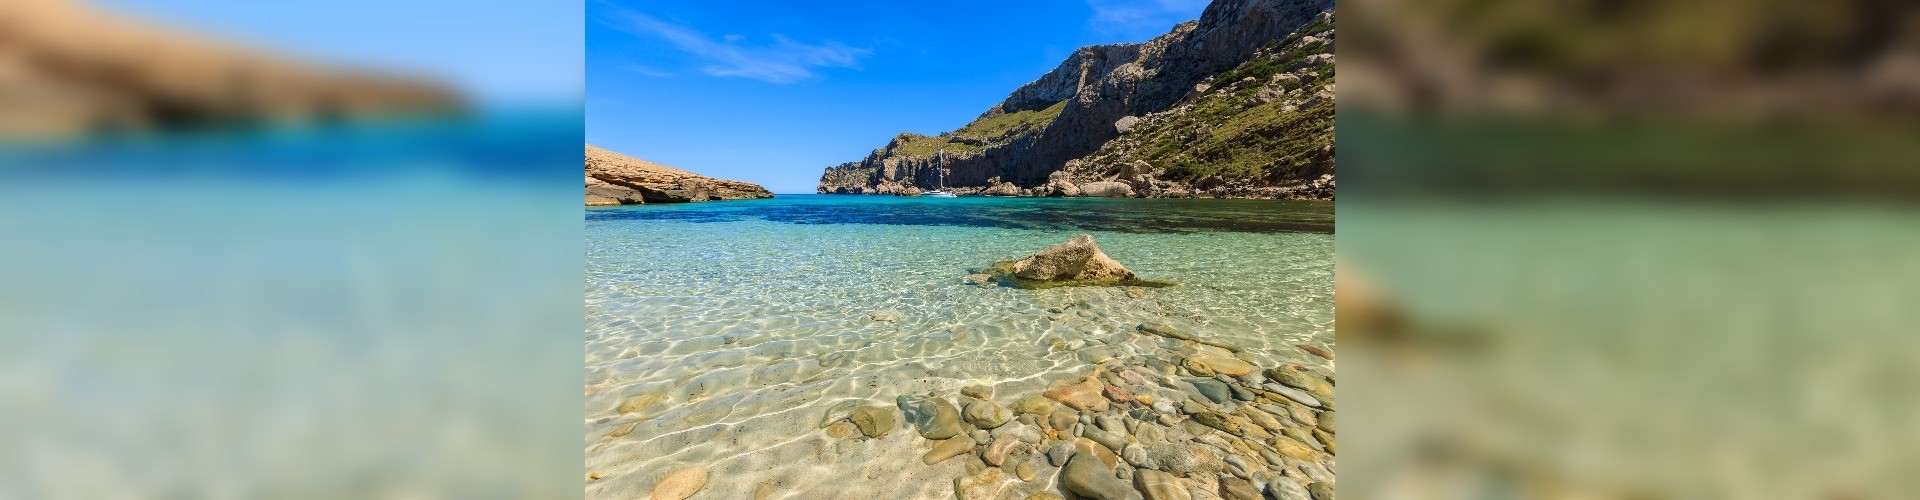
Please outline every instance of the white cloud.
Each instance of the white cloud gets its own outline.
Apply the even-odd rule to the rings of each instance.
[[[758,46],[747,43],[747,37],[740,35],[727,35],[717,40],[690,28],[668,22],[631,10],[620,8],[609,8],[608,23],[615,27],[635,34],[663,39],[682,52],[701,58],[705,62],[700,71],[711,76],[748,78],[778,84],[792,83],[818,77],[818,68],[858,68],[860,60],[872,54],[870,49],[852,47],[832,40],[816,44],[803,43],[779,34],[769,35],[774,43]]]
[[[644,75],[659,78],[665,78],[674,76],[673,73],[659,70],[643,65],[633,64],[625,65],[625,69]]]

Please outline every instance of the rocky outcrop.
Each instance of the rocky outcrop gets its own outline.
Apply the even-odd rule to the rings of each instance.
[[[1090,235],[1083,234],[1047,248],[1031,256],[1017,261],[1003,262],[996,266],[996,270],[1020,280],[1031,282],[1071,285],[1116,285],[1135,284],[1141,282],[1135,274],[1100,250]]]
[[[585,201],[587,206],[602,206],[632,204],[692,202],[719,200],[765,198],[773,197],[772,193],[757,184],[711,178],[619,154],[591,145],[585,145]]]
[[[408,79],[317,67],[141,22],[89,7],[74,0],[8,0],[0,3],[0,136],[56,139],[149,129],[293,122],[332,122],[384,115],[453,113],[462,108],[461,99],[444,87]]]
[[[986,196],[1020,196],[1021,192],[1020,188],[1012,183],[1004,182],[997,182],[992,185],[980,191],[978,194]]]
[[[1005,195],[1011,190],[1025,196],[1086,196],[1084,182],[1127,182],[1128,190],[1102,189],[1106,195],[1130,191],[1129,196],[1236,194],[1204,188],[1182,190],[1190,181],[1169,178],[1164,185],[1107,177],[1105,165],[1091,165],[1085,173],[1068,167],[1070,162],[1088,157],[1124,133],[1130,133],[1151,121],[1150,117],[1198,99],[1228,82],[1216,81],[1221,75],[1231,73],[1283,42],[1298,41],[1303,28],[1331,28],[1332,1],[1324,0],[1215,0],[1197,21],[1177,25],[1171,32],[1144,43],[1091,46],[1077,50],[1057,68],[1014,91],[1008,98],[960,129],[937,136],[900,135],[862,160],[828,168],[822,177],[818,193],[875,194],[887,183],[933,189],[944,172],[945,182],[955,193]],[[1251,165],[1252,174],[1222,176],[1221,184],[1239,181],[1260,187],[1295,181],[1295,174],[1273,176],[1261,169],[1293,166],[1284,162]],[[1193,132],[1179,143],[1154,145],[1175,150],[1204,145],[1210,134]],[[1251,121],[1293,122],[1286,114],[1268,112]],[[1238,107],[1204,114],[1214,120],[1241,113]],[[1292,127],[1265,127],[1259,133],[1300,133]],[[1288,150],[1270,154],[1291,157],[1311,152]],[[1331,42],[1313,48],[1331,53]],[[1063,181],[1054,174],[1069,170],[1069,179]],[[1311,146],[1311,141],[1294,141],[1290,144]],[[1245,92],[1247,98],[1259,93],[1257,89]],[[1245,191],[1254,197],[1266,191]]]
[[[1135,194],[1132,187],[1128,183],[1108,181],[1097,181],[1080,185],[1081,195],[1089,197],[1131,197]]]

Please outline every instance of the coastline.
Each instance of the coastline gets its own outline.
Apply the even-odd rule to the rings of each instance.
[[[1123,196],[1067,196],[1055,194],[982,194],[983,188],[947,188],[949,192],[961,197],[1006,198],[1078,198],[1101,199],[1197,199],[1317,201],[1333,202],[1337,200],[1332,196],[1297,196],[1290,194],[1246,193],[1200,193],[1154,194]],[[893,193],[864,193],[818,192],[811,194],[824,195],[920,197],[918,193],[911,194]]]
[[[1270,492],[1280,498],[1309,499],[1315,484],[1332,482],[1332,397],[1311,406],[1287,396],[1290,380],[1327,394],[1335,363],[1308,350],[1332,351],[1332,238],[1326,206],[1297,213],[1282,203],[1181,203],[1027,199],[923,200],[798,195],[740,204],[681,204],[662,210],[588,211],[586,490],[590,498],[634,497],[704,479],[698,498],[1070,498],[1076,488],[1179,488],[1231,499]],[[976,283],[969,274],[996,261],[1024,256],[1080,232],[1092,233],[1106,252],[1144,279],[1173,281],[1173,287],[1090,286],[1031,289]],[[1049,207],[1105,203],[1100,210],[1057,211]]]

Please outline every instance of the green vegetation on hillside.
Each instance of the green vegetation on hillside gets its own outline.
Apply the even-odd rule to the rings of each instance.
[[[974,121],[957,130],[936,136],[928,136],[913,134],[903,134],[904,140],[892,150],[896,155],[926,157],[934,156],[941,150],[961,152],[981,151],[988,145],[1000,143],[1009,137],[1019,135],[1045,126],[1057,118],[1067,102],[1062,100],[1040,110],[1024,110],[985,117]]]
[[[1286,111],[1280,102],[1267,103],[1224,118],[1207,134],[1177,150],[1158,149],[1161,154],[1147,160],[1151,164],[1164,166],[1167,179],[1188,182],[1215,175],[1225,178],[1243,178],[1261,176],[1274,170],[1289,171],[1306,165],[1307,154],[1332,144],[1334,136],[1330,131],[1334,121],[1334,104],[1330,101],[1324,101],[1296,111]]]
[[[1264,80],[1272,76],[1286,71],[1286,68],[1301,61],[1305,57],[1323,52],[1326,47],[1325,41],[1316,41],[1305,44],[1301,44],[1274,58],[1255,58],[1229,71],[1216,76],[1209,81],[1213,85],[1223,85],[1232,83],[1248,77]]]
[[[1308,99],[1320,86],[1334,84],[1334,67],[1329,62],[1301,68],[1307,57],[1326,52],[1330,48],[1324,39],[1299,43],[1303,36],[1297,34],[1243,64],[1210,80],[1216,90],[1200,95],[1184,113],[1145,123],[1129,132],[1128,147],[1113,149],[1117,155],[1100,158],[1108,176],[1117,173],[1122,165],[1141,160],[1166,170],[1163,179],[1189,183],[1212,176],[1228,179],[1262,177],[1277,171],[1291,171],[1308,165],[1314,154],[1333,142],[1334,102],[1330,99]],[[1306,100],[1290,111],[1287,99],[1273,99],[1261,104],[1260,94],[1271,81],[1295,101]],[[1293,74],[1306,79],[1290,78],[1273,79],[1293,67]],[[1253,84],[1237,83],[1251,76]]]

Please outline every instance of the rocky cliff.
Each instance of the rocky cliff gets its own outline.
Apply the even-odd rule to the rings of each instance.
[[[70,0],[0,0],[0,138],[68,138],[115,132],[193,126],[329,121],[390,114],[433,114],[457,111],[461,100],[445,88],[404,78],[323,68],[123,17]]]
[[[1057,68],[1027,84],[962,128],[932,137],[903,133],[864,159],[827,168],[818,192],[854,194],[909,194],[936,186],[944,169],[946,184],[960,194],[1051,196],[1197,196],[1332,199],[1332,0],[1216,0],[1195,20],[1145,43],[1092,46],[1077,50]]]
[[[634,158],[591,145],[585,145],[585,200],[587,206],[603,206],[631,204],[690,202],[735,199],[772,198],[772,194],[761,186],[750,183],[712,178]]]

